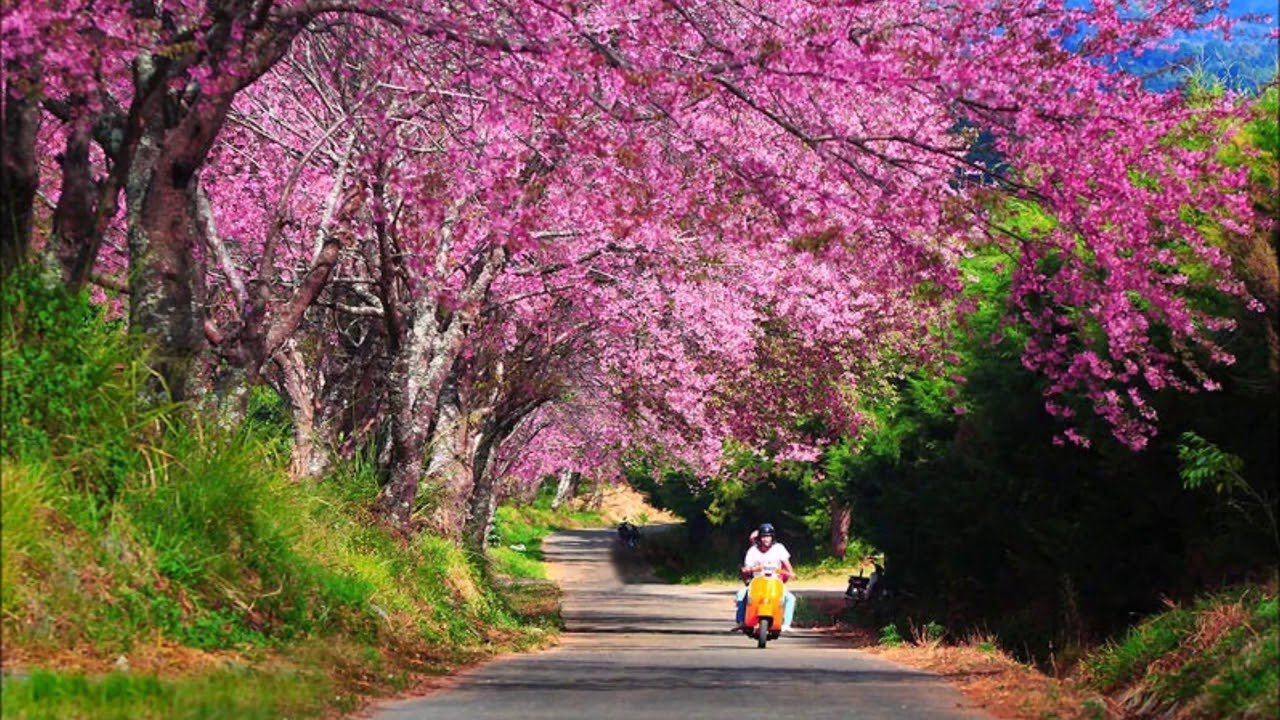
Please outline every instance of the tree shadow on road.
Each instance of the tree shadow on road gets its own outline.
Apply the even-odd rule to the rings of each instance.
[[[646,539],[679,527],[678,523],[647,525],[641,531],[640,547],[628,547],[618,540],[617,535],[614,534],[610,552],[619,579],[625,584],[671,584],[657,575],[643,548]]]
[[[615,531],[596,529],[592,530],[571,530],[558,532],[555,555],[548,560],[567,567],[597,563],[602,556],[608,556],[611,560],[618,579],[625,584],[671,584],[655,574],[641,547],[629,547],[621,542]],[[642,529],[641,546],[645,537],[662,532],[677,525],[647,525]]]

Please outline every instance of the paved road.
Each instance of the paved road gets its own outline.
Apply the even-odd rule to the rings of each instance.
[[[543,545],[554,576],[564,590],[564,642],[551,650],[497,660],[465,673],[454,686],[425,697],[383,704],[374,716],[379,720],[472,720],[520,718],[584,718],[654,720],[669,718],[705,718],[713,720],[828,718],[908,718],[921,720],[988,717],[936,676],[886,662],[800,629],[760,649],[742,634],[725,632],[733,623],[733,589],[674,586],[621,577],[610,555],[615,541],[610,530],[559,533]]]

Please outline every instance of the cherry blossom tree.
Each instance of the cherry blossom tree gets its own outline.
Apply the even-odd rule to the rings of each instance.
[[[1193,308],[1187,297],[1204,287],[1246,296],[1221,245],[1200,229],[1208,218],[1230,233],[1248,233],[1257,222],[1244,191],[1245,173],[1222,165],[1215,153],[1241,110],[1231,96],[1194,105],[1114,70],[1116,57],[1153,47],[1221,3],[1019,0],[1014,2],[650,2],[425,4],[401,0],[372,7],[328,1],[199,3],[193,1],[88,12],[79,3],[33,3],[4,11],[4,267],[30,251],[41,187],[54,190],[45,249],[72,287],[85,283],[112,237],[125,237],[131,324],[157,344],[157,366],[177,398],[199,395],[213,377],[199,369],[220,357],[255,383],[264,376],[286,391],[305,426],[326,386],[307,366],[306,340],[334,337],[310,315],[374,321],[388,357],[374,384],[390,438],[381,512],[406,528],[434,451],[467,426],[472,532],[488,520],[494,465],[525,473],[553,470],[539,455],[600,459],[625,442],[658,442],[684,463],[712,469],[727,437],[802,457],[818,443],[796,418],[820,416],[835,429],[857,430],[847,396],[900,363],[936,363],[947,318],[962,310],[960,261],[978,244],[997,243],[1018,259],[1012,288],[1019,316],[1035,330],[1023,362],[1047,378],[1046,410],[1067,417],[1083,408],[1105,419],[1122,442],[1140,449],[1157,427],[1147,397],[1163,388],[1213,389],[1209,368],[1232,360],[1212,338],[1226,323]],[[1012,199],[1034,205],[1052,222],[1034,233],[1017,233],[994,220]],[[531,343],[546,366],[529,375],[513,355]],[[1001,162],[974,160],[976,130],[988,137]],[[40,137],[62,149],[56,166],[38,163]]]

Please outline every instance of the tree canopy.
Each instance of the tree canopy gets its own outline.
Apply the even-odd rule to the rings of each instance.
[[[130,326],[155,344],[154,364],[170,397],[212,402],[233,416],[252,383],[271,382],[293,408],[299,472],[372,439],[387,473],[382,512],[408,527],[427,475],[482,544],[499,478],[571,468],[600,472],[628,446],[657,447],[700,473],[716,468],[728,439],[804,459],[865,423],[858,404],[887,379],[924,366],[945,373],[954,319],[967,313],[965,260],[991,247],[1010,256],[1010,318],[1028,328],[1020,363],[1043,378],[1043,405],[1067,442],[1091,443],[1086,415],[1130,449],[1144,448],[1159,426],[1153,393],[1217,389],[1211,370],[1234,361],[1218,334],[1237,320],[1196,297],[1218,291],[1264,311],[1233,265],[1229,238],[1251,236],[1261,223],[1247,191],[1248,169],[1221,160],[1253,107],[1229,92],[1191,102],[1179,91],[1154,92],[1116,68],[1115,58],[1156,48],[1175,31],[1223,29],[1225,3],[1019,2],[572,2],[352,3],[188,0],[168,3],[27,2],[4,9],[4,267],[33,254],[73,289],[94,282],[127,307]],[[1011,202],[1035,211],[1037,223],[1003,222]]]

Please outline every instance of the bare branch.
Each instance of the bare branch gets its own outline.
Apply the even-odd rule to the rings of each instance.
[[[222,239],[217,231],[207,191],[203,184],[199,184],[196,191],[196,216],[206,243],[216,258],[225,275],[238,303],[238,308],[244,308],[250,299],[242,276],[231,257]]]

